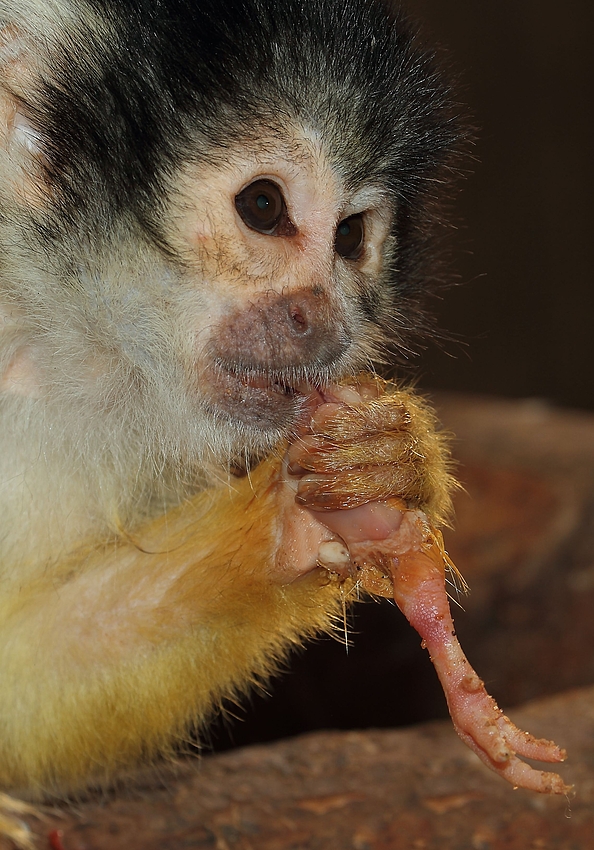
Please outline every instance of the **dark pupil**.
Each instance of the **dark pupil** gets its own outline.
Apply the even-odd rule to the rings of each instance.
[[[279,187],[273,182],[266,180],[258,180],[244,188],[235,198],[235,206],[244,223],[251,229],[264,234],[273,234],[286,217],[286,207],[283,195]]]
[[[359,214],[350,217],[339,223],[336,231],[335,250],[342,258],[355,260],[359,258],[363,252],[365,232],[364,231],[363,216]]]

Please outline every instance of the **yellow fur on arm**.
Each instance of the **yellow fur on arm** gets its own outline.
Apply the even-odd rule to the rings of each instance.
[[[3,675],[0,709],[4,734],[0,743],[0,784],[33,800],[47,792],[63,794],[92,783],[108,783],[118,772],[172,749],[186,738],[189,726],[203,724],[224,696],[234,696],[271,673],[293,645],[321,630],[329,630],[339,594],[324,573],[316,571],[287,586],[272,582],[268,574],[277,542],[271,516],[275,506],[278,461],[262,463],[253,476],[234,482],[233,488],[203,493],[174,513],[160,519],[137,535],[151,541],[151,554],[124,540],[84,551],[52,569],[17,596],[4,601],[0,615],[5,624],[0,652]]]

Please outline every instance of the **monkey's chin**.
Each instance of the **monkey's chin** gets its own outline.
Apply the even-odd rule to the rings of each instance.
[[[312,403],[311,398],[318,393],[310,382],[303,380],[292,383],[277,374],[269,374],[252,371],[242,371],[232,372],[215,366],[207,376],[202,372],[201,385],[209,410],[219,419],[267,432],[273,432],[277,435],[285,434],[299,426],[300,422],[307,416]]]

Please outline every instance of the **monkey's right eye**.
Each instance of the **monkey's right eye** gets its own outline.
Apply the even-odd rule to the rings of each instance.
[[[258,180],[245,187],[235,198],[235,206],[244,223],[251,229],[263,234],[272,235],[278,230],[281,223],[287,220],[288,216],[284,197],[279,187],[274,183],[268,180]]]

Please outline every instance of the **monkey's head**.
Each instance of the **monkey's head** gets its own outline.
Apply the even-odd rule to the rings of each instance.
[[[90,432],[105,445],[122,444],[159,462],[203,463],[206,457],[266,450],[294,428],[311,388],[407,349],[410,334],[422,326],[423,275],[419,264],[425,250],[430,201],[459,134],[448,94],[428,57],[416,48],[404,24],[377,0],[165,0],[0,0],[0,193],[2,199],[0,305],[12,329],[11,348],[4,347],[3,389],[30,405],[63,417],[70,442],[88,448]]]

